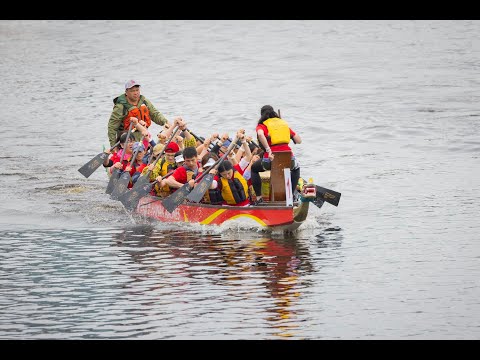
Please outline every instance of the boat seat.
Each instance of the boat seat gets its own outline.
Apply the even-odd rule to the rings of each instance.
[[[280,152],[275,152],[273,161],[272,161],[270,173],[270,201],[281,201],[286,202],[285,180],[284,173],[284,168],[291,168],[291,151],[282,151]]]

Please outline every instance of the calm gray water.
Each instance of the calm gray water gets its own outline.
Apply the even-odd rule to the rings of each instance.
[[[4,125],[0,157],[0,339],[480,339],[480,77],[480,21],[140,21],[130,27],[126,21],[5,21],[0,21],[1,119]],[[303,138],[303,144],[294,146],[304,177],[312,177],[317,184],[343,193],[339,207],[313,208],[306,223],[292,236],[264,233],[252,225],[240,222],[223,227],[182,226],[136,221],[104,193],[108,180],[101,169],[86,179],[76,170],[107,146],[107,123],[115,96],[122,94],[124,82],[132,77],[142,84],[142,91],[170,120],[180,114],[195,133],[205,136],[215,129],[233,132],[242,125],[253,136],[261,105],[272,104]]]

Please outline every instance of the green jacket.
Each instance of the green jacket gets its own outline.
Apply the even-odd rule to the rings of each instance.
[[[124,93],[118,97],[113,100],[115,104],[110,117],[108,124],[108,135],[110,146],[112,146],[116,143],[117,139],[121,134],[123,130],[123,120],[127,112],[125,104],[128,104]],[[138,106],[140,106],[143,102],[148,107],[151,119],[155,123],[159,125],[164,125],[168,121],[166,117],[154,107],[152,103],[141,94]],[[132,132],[138,142],[142,136],[139,131]]]

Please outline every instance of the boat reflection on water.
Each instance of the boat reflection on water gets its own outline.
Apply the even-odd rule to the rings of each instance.
[[[252,242],[251,251],[256,256],[255,261],[256,265],[252,271],[258,271],[263,273],[266,281],[265,285],[274,301],[274,305],[268,309],[269,316],[267,318],[273,328],[277,329],[274,335],[285,337],[292,337],[296,329],[300,327],[300,322],[295,317],[296,313],[295,306],[308,283],[304,282],[300,285],[301,276],[312,273],[312,266],[307,249],[301,246],[296,238],[284,239],[265,238]]]
[[[296,315],[303,305],[298,305],[303,293],[311,284],[308,275],[315,271],[309,251],[307,239],[296,238],[293,234],[287,237],[275,238],[270,234],[220,233],[203,233],[172,229],[159,229],[148,226],[137,226],[127,231],[116,234],[115,245],[120,247],[144,271],[133,271],[132,276],[137,286],[132,285],[133,291],[155,291],[168,297],[169,301],[185,302],[201,308],[202,303],[194,303],[207,299],[214,299],[216,303],[213,308],[233,306],[236,314],[242,318],[236,321],[248,321],[253,316],[276,337],[300,337],[302,320]],[[156,295],[157,306],[161,299]],[[148,283],[148,286],[140,286],[142,282]]]

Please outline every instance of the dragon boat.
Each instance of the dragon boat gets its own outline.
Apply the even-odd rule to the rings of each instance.
[[[137,205],[133,209],[133,213],[142,217],[163,222],[196,223],[204,225],[220,225],[236,219],[250,219],[258,224],[265,230],[290,232],[296,230],[307,218],[311,202],[320,209],[326,201],[337,207],[341,194],[337,192],[315,185],[311,179],[307,183],[303,178],[294,199],[291,189],[290,176],[290,168],[291,156],[289,152],[276,154],[270,171],[260,173],[262,180],[262,197],[266,200],[260,203],[244,207],[206,204],[181,200],[177,206],[168,206],[168,197],[164,199],[147,194],[139,199]]]
[[[260,173],[262,181],[262,196],[263,202],[255,202],[249,206],[216,205],[201,203],[201,199],[213,180],[213,174],[203,174],[195,180],[197,184],[192,190],[188,184],[178,189],[166,198],[162,198],[152,195],[152,187],[155,182],[150,182],[147,176],[141,177],[130,191],[127,187],[130,180],[130,174],[115,168],[111,175],[106,191],[113,199],[121,201],[127,211],[142,217],[163,222],[190,223],[196,223],[204,225],[221,225],[233,220],[242,218],[251,219],[267,230],[294,231],[306,220],[311,202],[320,209],[325,201],[337,207],[342,194],[314,184],[311,179],[307,182],[301,178],[294,195],[292,191],[290,171],[291,161],[291,152],[277,152],[271,164],[271,170]],[[87,178],[99,167],[109,155],[103,151],[77,170]],[[224,160],[228,153],[227,151],[212,167]]]

